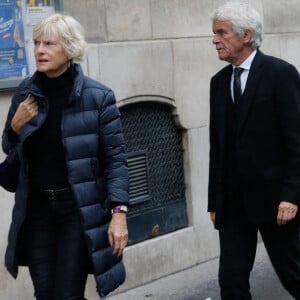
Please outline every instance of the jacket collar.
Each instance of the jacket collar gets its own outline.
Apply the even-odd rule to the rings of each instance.
[[[253,101],[253,96],[256,90],[257,85],[258,85],[261,80],[262,73],[262,69],[264,58],[264,54],[260,51],[258,50],[252,63],[249,73],[245,89],[243,95],[242,104],[240,108],[240,111],[238,115],[239,116],[238,121],[238,134],[241,132],[251,106]]]
[[[68,102],[68,104],[72,102],[77,100],[80,96],[82,92],[84,79],[84,75],[81,66],[78,64],[72,64],[71,66],[74,80],[73,85]],[[26,84],[26,85],[21,93],[21,94],[26,95],[31,94],[39,98],[45,98],[41,88],[41,73],[37,71],[33,74],[33,75],[29,80],[28,84]]]

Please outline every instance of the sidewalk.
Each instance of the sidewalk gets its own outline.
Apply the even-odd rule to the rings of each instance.
[[[219,289],[217,281],[218,259],[213,260],[203,263],[194,267],[169,276],[163,278],[150,283],[107,298],[107,300],[141,300],[145,299],[152,300],[220,300]],[[261,242],[258,246],[256,259],[253,271],[251,277],[251,288],[253,300],[291,300],[293,299],[282,287],[273,270],[263,244]]]

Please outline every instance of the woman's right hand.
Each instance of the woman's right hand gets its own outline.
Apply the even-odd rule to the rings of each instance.
[[[33,95],[28,95],[28,96],[25,100],[20,103],[14,116],[11,122],[11,127],[18,136],[23,126],[34,117],[38,114],[38,105]]]

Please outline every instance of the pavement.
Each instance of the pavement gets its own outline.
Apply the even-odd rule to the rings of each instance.
[[[218,258],[216,258],[196,266],[168,276],[149,283],[118,294],[107,297],[106,300],[141,300],[145,299],[150,300],[220,300],[217,278],[218,266]],[[264,243],[258,243],[257,254],[255,264],[250,278],[251,284],[251,291],[253,300],[291,300],[293,299],[282,287],[272,267],[263,244]]]

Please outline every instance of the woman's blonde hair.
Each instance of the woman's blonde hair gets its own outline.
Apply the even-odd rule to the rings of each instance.
[[[33,38],[34,40],[38,38],[42,35],[48,36],[50,37],[54,35],[59,38],[64,48],[66,53],[69,58],[73,63],[77,63],[82,61],[87,44],[84,37],[84,30],[81,24],[72,17],[67,15],[59,14],[54,14],[44,19],[43,19],[36,24],[33,30]]]

